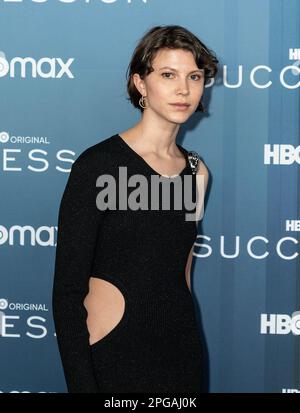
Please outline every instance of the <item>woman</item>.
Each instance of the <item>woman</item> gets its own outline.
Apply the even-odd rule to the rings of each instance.
[[[193,246],[197,232],[195,221],[186,219],[187,208],[176,209],[173,203],[165,210],[160,200],[156,208],[144,208],[145,200],[150,192],[151,200],[157,200],[147,185],[154,177],[192,187],[191,192],[195,201],[196,177],[201,176],[207,189],[208,171],[196,152],[187,150],[176,143],[176,137],[180,126],[197,110],[204,111],[201,100],[206,80],[217,73],[217,59],[196,36],[183,27],[172,25],[154,27],[145,34],[137,46],[130,62],[127,87],[130,101],[142,111],[141,120],[130,129],[111,136],[84,151],[74,163],[60,204],[53,295],[53,313],[59,349],[69,392],[201,392],[203,366],[202,351],[190,287],[190,272]],[[131,179],[138,175],[143,177],[143,192],[136,195]],[[127,179],[127,207],[124,206],[125,191],[117,198],[115,182],[119,185]],[[105,177],[108,185],[100,191]]]

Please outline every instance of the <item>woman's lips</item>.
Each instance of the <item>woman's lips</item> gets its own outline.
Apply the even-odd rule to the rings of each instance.
[[[175,108],[179,110],[185,110],[190,106],[187,104],[169,104],[171,105]]]

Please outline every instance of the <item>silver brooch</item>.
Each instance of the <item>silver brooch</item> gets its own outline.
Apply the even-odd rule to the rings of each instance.
[[[189,151],[188,154],[188,158],[189,162],[192,172],[192,174],[196,174],[198,168],[198,164],[200,160],[200,158],[197,152],[195,151]]]

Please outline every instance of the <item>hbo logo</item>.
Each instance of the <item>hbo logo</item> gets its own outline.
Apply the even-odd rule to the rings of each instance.
[[[300,146],[294,147],[293,145],[285,144],[273,144],[275,145],[266,144],[264,147],[264,164],[273,164],[290,165],[295,162],[300,164]]]
[[[261,334],[287,334],[291,333],[295,335],[300,335],[300,312],[293,312],[292,316],[285,314],[261,314],[261,331],[260,329]]]

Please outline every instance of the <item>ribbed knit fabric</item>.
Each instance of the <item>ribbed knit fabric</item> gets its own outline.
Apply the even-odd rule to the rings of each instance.
[[[58,219],[58,230],[52,303],[57,340],[68,390],[72,393],[77,392],[201,392],[202,348],[197,325],[193,298],[186,283],[185,268],[189,252],[197,236],[196,222],[185,220],[186,209],[176,210],[98,210],[95,198],[102,188],[96,187],[97,177],[103,174],[113,175],[119,183],[119,166],[127,167],[127,177],[141,173],[150,184],[151,175],[158,174],[117,133],[87,149],[74,162],[60,203]],[[86,322],[87,314],[83,301],[88,292],[89,276],[109,281],[121,291],[125,300],[125,311],[121,320],[108,334],[94,344],[89,345],[89,335]],[[177,144],[186,157],[186,167],[179,173],[183,183],[185,176],[190,175],[193,183],[193,201],[195,201],[195,175],[192,175],[187,156],[188,151]],[[128,186],[128,196],[137,188]]]

